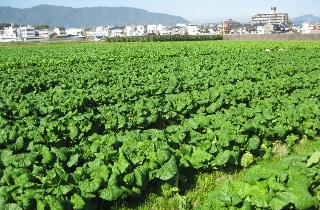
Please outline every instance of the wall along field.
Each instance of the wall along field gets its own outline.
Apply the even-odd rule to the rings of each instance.
[[[303,139],[315,141],[319,135],[320,121],[320,42],[240,42],[205,41],[201,42],[129,43],[85,43],[17,47],[10,45],[0,48],[0,204],[2,209],[102,209],[112,202],[142,196],[155,182],[161,189],[173,191],[178,194],[180,188],[188,178],[188,171],[219,170],[234,168],[238,170],[249,168],[244,182],[225,182],[215,190],[209,193],[207,199],[196,208],[205,209],[269,208],[274,209],[296,208],[300,209],[317,208],[319,204],[320,158],[320,144],[316,143],[313,151],[303,155],[291,155],[290,150]],[[257,160],[266,159],[280,152],[284,156],[278,164],[255,165]]]

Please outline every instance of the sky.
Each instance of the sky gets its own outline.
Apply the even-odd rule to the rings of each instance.
[[[156,0],[85,0],[87,1],[81,0],[0,0],[0,6],[9,6],[15,8],[28,8],[42,4],[47,4],[51,5],[72,7],[74,8],[103,6],[108,7],[132,7],[146,10],[150,12],[163,13],[173,15],[180,16],[192,23],[214,22],[232,19],[236,21],[250,21],[253,14],[270,13],[272,7],[276,7],[278,12],[288,13],[290,18],[312,14],[320,17],[320,0]]]

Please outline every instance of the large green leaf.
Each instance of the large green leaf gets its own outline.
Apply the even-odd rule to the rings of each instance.
[[[135,179],[135,173],[131,172],[133,173],[126,174],[123,179],[123,181],[127,184],[132,185],[134,183]]]
[[[100,191],[100,196],[101,198],[106,200],[109,201],[113,201],[117,199],[122,195],[123,191],[123,190],[116,186],[108,186],[107,188]]]
[[[247,150],[255,150],[259,148],[260,144],[260,138],[258,136],[254,136],[248,140],[247,146]]]
[[[71,197],[70,203],[71,202],[73,204],[73,208],[76,209],[83,209],[85,205],[86,204],[84,200],[81,196],[76,193]]]
[[[180,161],[184,164],[188,164],[186,166],[190,165],[188,163],[190,163],[192,167],[198,169],[202,167],[206,167],[209,163],[209,161],[213,159],[213,155],[205,151],[198,147],[193,147],[193,150],[191,156],[187,155],[182,157]],[[186,163],[184,163],[185,161]]]
[[[176,164],[176,160],[174,156],[173,156],[168,160],[169,161],[163,164],[161,168],[157,171],[156,177],[157,177],[162,180],[166,180],[170,179],[175,176],[178,172],[178,169]]]
[[[280,210],[284,208],[290,201],[286,201],[281,199],[277,197],[275,197],[270,201],[269,205],[271,208],[272,209],[276,210]]]
[[[54,189],[53,194],[55,194],[60,196],[63,195],[67,195],[67,193],[68,193],[75,188],[74,187],[73,185],[59,185]]]
[[[216,164],[221,166],[227,162],[229,160],[231,152],[229,151],[231,150],[224,150],[226,151],[219,152],[214,161]]]
[[[115,166],[119,169],[121,173],[123,173],[127,170],[131,168],[131,164],[130,163],[127,159],[125,155],[121,149],[119,151],[119,158],[118,162],[115,163]]]
[[[42,150],[41,152],[43,157],[41,162],[43,163],[41,164],[45,164],[45,165],[49,163],[53,160],[54,156],[51,152],[49,148],[43,145]]]
[[[319,202],[317,198],[312,196],[307,190],[299,189],[292,189],[287,191],[287,193],[291,195],[292,200],[290,200],[295,206],[298,210],[299,209],[318,208],[319,204]]]
[[[6,202],[7,204],[7,202],[9,198],[10,197],[6,194],[8,193],[0,193],[0,206],[3,206]]]
[[[9,166],[11,164],[12,160],[12,157],[11,159],[13,151],[9,150],[1,150],[1,160],[5,166]]]
[[[68,173],[66,173],[64,169],[62,164],[56,163],[54,166],[54,168],[56,172],[59,176],[61,179],[67,181],[68,179],[68,175],[69,177]]]
[[[69,125],[68,127],[70,131],[70,135],[71,139],[74,139],[78,134],[78,130],[77,126],[73,125]]]
[[[252,204],[253,204],[258,207],[261,208],[265,208],[269,207],[268,202],[269,201],[265,198],[268,196],[265,195],[263,196],[252,196],[251,200]]]
[[[47,202],[51,210],[64,210],[64,205],[63,207],[62,200],[58,197],[56,197],[51,195],[47,195],[45,198],[45,199]]]
[[[96,178],[92,180],[88,179],[87,179],[83,181],[79,181],[79,186],[82,192],[83,191],[89,193],[94,192],[99,189],[102,180],[100,179],[102,178]]]
[[[67,159],[68,153],[67,155],[68,151],[68,148],[64,147],[59,148],[53,147],[52,146],[51,150],[57,157],[58,158],[63,161],[66,161]]]
[[[185,125],[188,127],[192,128],[193,129],[197,129],[199,127],[199,123],[193,119],[191,117],[190,119],[186,119],[185,121]]]
[[[19,136],[16,140],[14,144],[10,145],[8,145],[8,148],[12,149],[13,151],[17,151],[23,148],[24,144],[24,140],[22,136]]]
[[[320,160],[320,152],[318,151],[317,151],[311,155],[307,162],[306,166],[309,167],[314,164],[318,164]]]
[[[71,159],[67,162],[67,166],[70,167],[71,167],[77,164],[79,158],[79,154],[77,153],[75,154],[74,154],[69,158]]]
[[[10,157],[5,159],[4,164],[7,165],[13,165],[17,167],[27,167],[34,163],[35,160],[38,154],[36,152],[33,152],[29,153],[24,153],[13,155]]]
[[[23,210],[18,204],[14,203],[8,203],[4,205],[2,209],[5,210]]]

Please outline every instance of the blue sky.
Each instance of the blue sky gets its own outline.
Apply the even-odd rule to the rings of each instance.
[[[167,14],[180,16],[193,23],[202,22],[212,22],[226,20],[230,18],[239,21],[250,21],[252,14],[263,13],[269,13],[271,6],[277,7],[277,12],[289,13],[289,18],[311,14],[318,16],[320,16],[320,0],[157,0],[159,1],[151,0],[89,0],[85,1],[79,0],[0,0],[0,6],[8,6],[16,8],[28,8],[42,4],[46,4],[60,6],[65,6],[77,8],[84,7],[94,7],[99,6],[116,7],[120,6],[129,7],[133,7],[146,10],[150,12],[165,13]]]

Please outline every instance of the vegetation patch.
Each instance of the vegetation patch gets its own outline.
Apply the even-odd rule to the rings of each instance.
[[[243,208],[299,209],[318,208],[319,196],[319,152],[307,150],[307,143],[319,135],[320,121],[319,43],[313,42],[224,42],[205,41],[201,42],[107,43],[96,44],[86,43],[0,48],[0,157],[0,206],[5,209],[103,209],[110,205],[130,206],[130,201],[146,196],[146,192],[154,192],[148,195],[155,201],[164,198],[176,208],[230,209]],[[189,199],[187,193],[200,186],[205,189],[207,194],[200,194]],[[278,163],[256,164],[271,158],[278,158]],[[200,182],[198,176],[207,178]],[[221,179],[216,172],[221,172]],[[232,175],[239,172],[239,177]],[[154,208],[158,207],[154,201]]]

